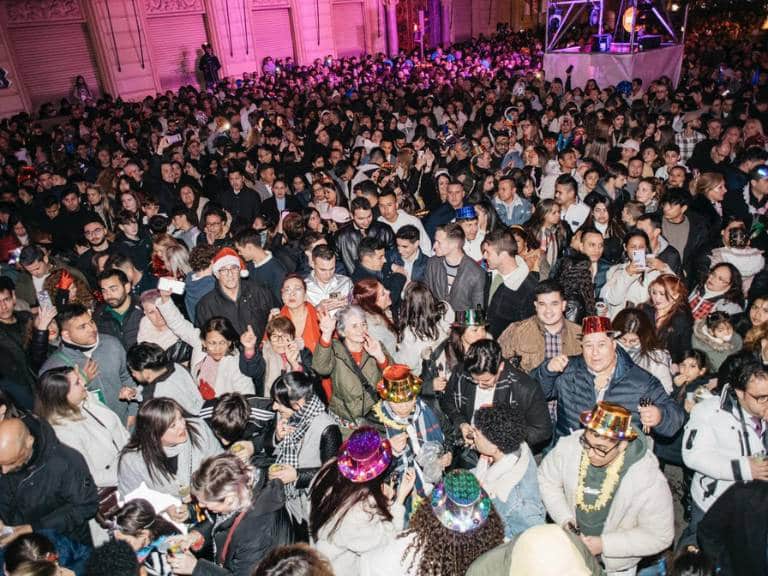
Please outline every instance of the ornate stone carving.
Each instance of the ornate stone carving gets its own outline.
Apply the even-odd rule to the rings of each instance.
[[[9,25],[15,25],[48,21],[71,20],[82,20],[83,16],[79,0],[8,0],[5,5]]]
[[[203,0],[145,0],[145,9],[147,14],[151,15],[167,13],[186,12],[200,12],[204,11],[204,5]]]

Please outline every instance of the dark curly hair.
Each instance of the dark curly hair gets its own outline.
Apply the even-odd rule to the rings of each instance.
[[[453,531],[445,527],[434,514],[430,505],[424,504],[411,516],[409,527],[403,536],[413,535],[413,540],[403,554],[402,561],[405,561],[410,552],[414,552],[414,558],[408,571],[413,571],[413,563],[418,561],[419,565],[416,573],[425,575],[430,574],[436,575],[465,574],[470,565],[481,555],[504,542],[504,524],[494,507],[487,520],[481,527],[465,533]]]
[[[518,450],[525,437],[525,423],[520,409],[517,404],[510,404],[502,403],[481,407],[475,414],[475,427],[491,442],[495,445],[505,454],[509,454]]]

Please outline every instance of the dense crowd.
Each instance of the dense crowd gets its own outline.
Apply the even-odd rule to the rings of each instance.
[[[268,61],[262,74],[219,80],[216,56],[206,50],[207,91],[187,87],[138,102],[94,96],[80,79],[70,100],[0,121],[0,521],[0,542],[7,576],[44,576],[68,569],[79,575],[318,575],[546,575],[766,574],[768,523],[768,273],[763,252],[768,248],[768,58],[763,37],[729,28],[690,33],[680,82],[627,80],[616,86],[572,86],[569,69],[556,78],[542,77],[542,41],[530,32],[500,34],[427,54],[319,60],[305,67],[288,60]]]

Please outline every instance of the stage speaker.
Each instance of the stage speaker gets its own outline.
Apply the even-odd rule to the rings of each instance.
[[[612,34],[604,34],[600,35],[592,35],[592,46],[591,51],[605,53],[610,52],[612,41]]]
[[[640,50],[646,51],[652,49],[659,48],[661,45],[661,35],[644,35],[639,38],[638,44],[639,44]]]

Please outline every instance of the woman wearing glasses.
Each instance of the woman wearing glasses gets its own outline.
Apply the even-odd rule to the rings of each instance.
[[[243,351],[238,353],[238,335],[231,323],[223,317],[213,317],[206,321],[200,329],[194,327],[191,322],[185,319],[172,300],[170,291],[160,291],[160,295],[155,304],[170,331],[192,347],[190,371],[205,401],[230,392],[237,392],[243,394],[253,394],[255,389],[252,378],[242,373],[240,367],[244,363],[249,369],[249,374],[263,373],[263,360],[255,345],[256,338],[251,328],[240,338],[254,345],[250,351],[245,343]]]
[[[312,354],[306,348],[301,338],[297,338],[295,327],[291,320],[281,315],[276,315],[268,322],[266,330],[266,338],[262,346],[261,352],[265,363],[264,390],[261,396],[269,397],[275,381],[287,372],[306,372],[311,369],[312,361]]]

